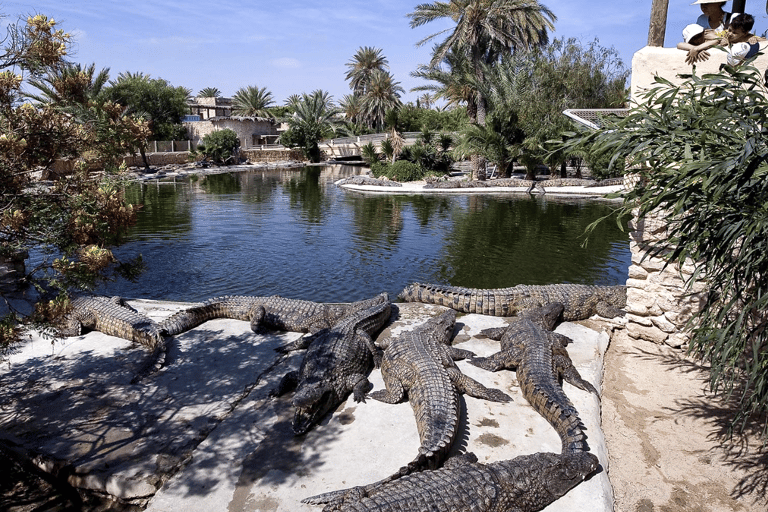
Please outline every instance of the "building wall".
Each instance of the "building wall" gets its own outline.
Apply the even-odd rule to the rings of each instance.
[[[271,120],[259,118],[244,118],[231,117],[227,118],[216,118],[200,121],[183,123],[187,130],[187,132],[195,147],[198,145],[205,136],[218,130],[229,129],[233,130],[237,135],[240,140],[241,149],[248,149],[261,144],[273,143],[274,138],[278,135],[277,125]],[[271,136],[268,141],[263,139],[264,135]]]

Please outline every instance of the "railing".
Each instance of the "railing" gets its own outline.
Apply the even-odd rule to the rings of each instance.
[[[147,149],[147,152],[171,152],[192,151],[192,140],[183,140],[181,141],[149,141]]]

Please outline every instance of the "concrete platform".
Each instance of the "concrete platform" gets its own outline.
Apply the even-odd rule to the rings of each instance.
[[[388,475],[414,458],[420,445],[410,404],[387,405],[371,399],[359,404],[350,399],[304,437],[293,437],[290,427],[293,412],[290,397],[270,398],[269,393],[288,370],[298,368],[304,352],[281,356],[272,349],[299,337],[296,333],[255,335],[246,321],[214,320],[173,338],[169,365],[135,385],[129,382],[146,357],[144,350],[125,340],[95,332],[53,343],[35,335],[0,370],[0,440],[49,470],[67,477],[73,485],[101,491],[156,511],[309,511],[321,508],[299,503],[302,498],[327,491],[370,483]],[[503,405],[464,396],[465,413],[454,452],[473,451],[483,463],[541,451],[559,452],[561,442],[552,427],[533,410],[521,394],[513,372],[491,373],[461,361],[459,369],[487,386],[501,388],[515,400]],[[597,397],[564,383],[564,388],[587,426],[590,447],[600,460],[604,470],[544,510],[553,511],[589,510],[599,512],[614,510],[607,470],[607,453],[600,425],[600,406]],[[575,323],[563,323],[557,330],[575,340],[567,349],[583,377],[600,389],[603,359],[609,336]],[[460,315],[454,344],[484,357],[498,350],[498,342],[475,336],[484,328],[505,325],[505,319],[478,315]],[[400,317],[379,336],[384,337],[414,325],[443,310],[441,306],[397,303]],[[190,304],[129,300],[129,304],[158,320]],[[384,388],[379,370],[371,372],[374,389]]]

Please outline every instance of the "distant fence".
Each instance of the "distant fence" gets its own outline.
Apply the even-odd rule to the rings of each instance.
[[[177,141],[149,141],[147,149],[147,152],[152,153],[165,152],[169,152],[192,151],[192,140],[185,140]]]

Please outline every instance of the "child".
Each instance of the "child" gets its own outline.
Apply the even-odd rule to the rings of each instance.
[[[729,65],[734,66],[740,64],[743,60],[756,54],[759,50],[759,42],[766,39],[754,35],[750,31],[754,24],[754,19],[751,15],[744,13],[733,17],[728,28],[723,35],[711,30],[706,30],[698,24],[686,26],[682,33],[686,42],[678,43],[677,48],[688,51],[686,58],[686,63],[691,64],[709,59],[708,47],[719,46],[725,48],[728,53],[727,61]]]

